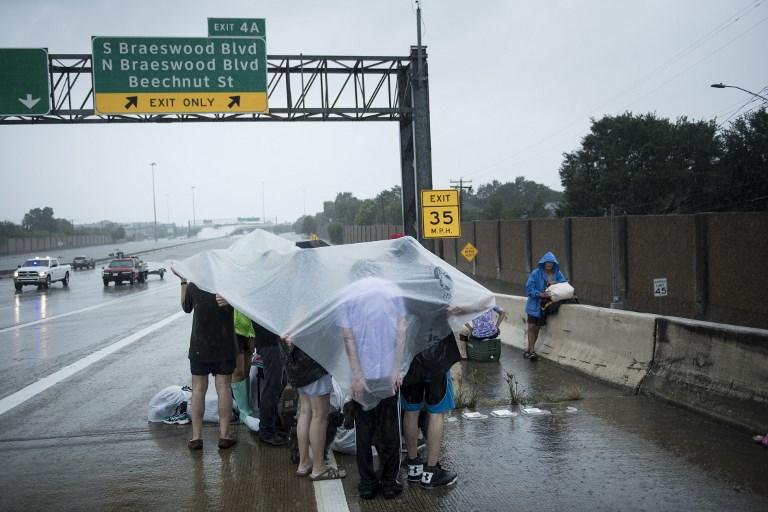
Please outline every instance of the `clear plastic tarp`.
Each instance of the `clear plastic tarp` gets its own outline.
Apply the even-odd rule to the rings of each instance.
[[[206,251],[174,264],[174,270],[204,290],[218,294],[250,318],[276,334],[290,337],[294,343],[326,369],[339,383],[344,393],[368,408],[394,393],[394,380],[405,375],[414,356],[453,332],[458,332],[463,324],[495,304],[493,293],[425,249],[411,237],[357,244],[301,249],[293,242],[258,229],[237,241],[227,249]]]

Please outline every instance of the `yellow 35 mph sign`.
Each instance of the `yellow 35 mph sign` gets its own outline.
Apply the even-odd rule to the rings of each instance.
[[[453,189],[447,190],[421,190],[422,220],[422,238],[458,238],[461,234],[458,191]]]

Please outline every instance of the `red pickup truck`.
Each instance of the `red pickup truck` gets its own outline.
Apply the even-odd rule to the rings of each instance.
[[[145,264],[138,257],[126,257],[124,258],[116,258],[110,261],[107,267],[103,267],[102,274],[102,278],[104,286],[108,286],[111,281],[118,285],[127,280],[130,284],[146,282],[148,271]]]

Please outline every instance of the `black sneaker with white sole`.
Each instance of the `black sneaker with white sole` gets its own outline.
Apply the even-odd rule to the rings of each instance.
[[[407,471],[407,477],[409,482],[419,482],[421,481],[424,468],[424,464],[420,457],[417,457],[413,459],[406,458]]]
[[[443,469],[438,462],[435,466],[424,466],[421,481],[421,486],[427,489],[432,489],[438,487],[454,485],[457,481],[457,474]]]

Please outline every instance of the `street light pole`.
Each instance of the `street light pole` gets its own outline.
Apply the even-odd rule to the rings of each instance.
[[[152,173],[152,180],[153,202],[154,224],[154,237],[156,243],[158,241],[157,232],[157,219],[156,206],[155,183],[155,169],[156,163],[152,161],[151,165]]]
[[[192,224],[194,227],[196,223],[195,210],[195,186],[191,186],[192,198],[192,206],[193,220]]]
[[[266,225],[265,206],[265,182],[261,180],[262,188],[262,223]]]
[[[715,88],[721,89],[726,88],[734,88],[740,90],[758,98],[762,99],[764,101],[768,102],[768,98],[759,94],[753,92],[738,86],[732,85],[728,85],[721,83],[711,84],[710,87]]]

